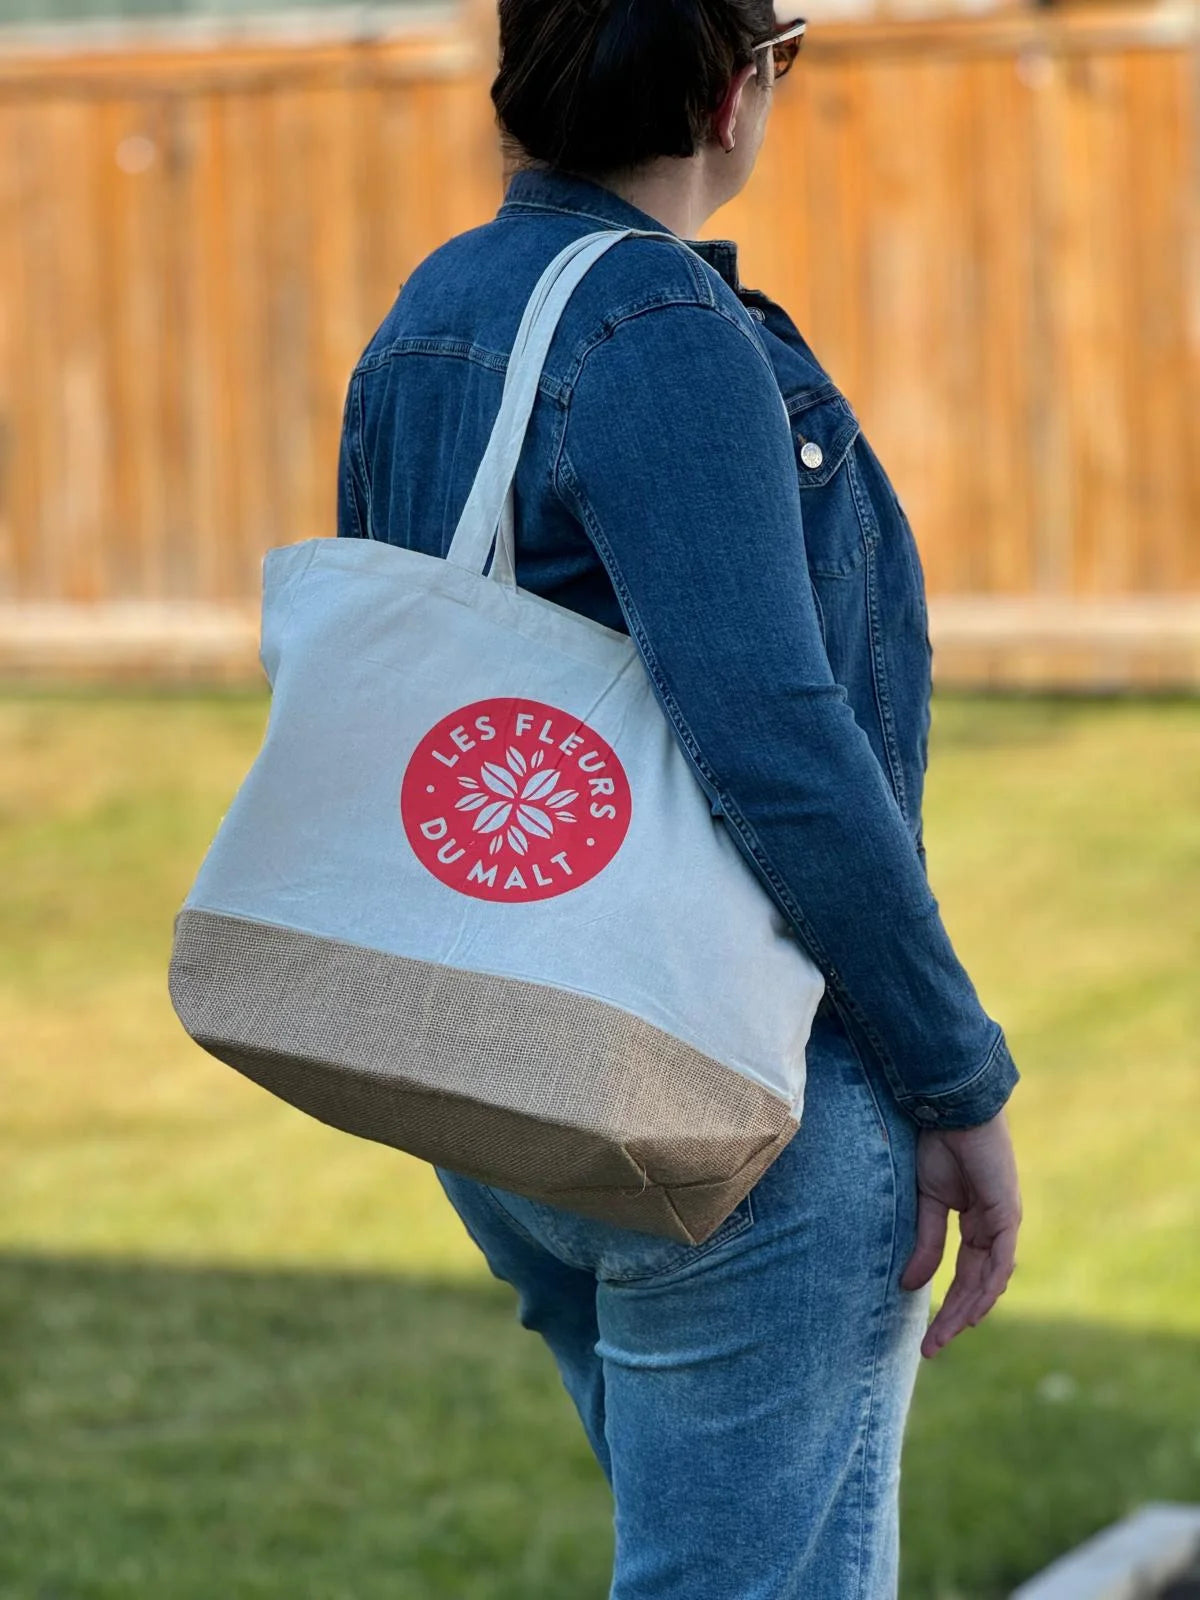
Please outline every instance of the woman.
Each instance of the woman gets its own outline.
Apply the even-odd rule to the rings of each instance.
[[[605,225],[667,230],[683,240],[625,239],[605,254],[571,295],[548,354],[515,485],[518,584],[632,636],[699,783],[827,981],[808,1054],[802,1127],[740,1205],[698,1246],[618,1228],[437,1168],[444,1190],[496,1275],[517,1289],[519,1321],[545,1338],[615,1496],[614,1600],[880,1600],[897,1593],[899,1448],[917,1366],[992,1307],[1013,1269],[1021,1201],[1003,1108],[1019,1074],[950,944],[925,877],[920,815],[928,727],[929,653],[921,567],[905,515],[851,408],[779,305],[739,282],[734,242],[695,238],[708,217],[746,184],[804,24],[778,25],[768,0],[500,0],[500,68],[491,91],[512,169],[495,219],[450,240],[419,264],[357,365],[347,393],[339,481],[339,531],[444,555],[496,413],[516,325],[541,268],[571,239]],[[956,1279],[928,1330],[930,1279],[943,1254],[949,1208],[962,1213]]]

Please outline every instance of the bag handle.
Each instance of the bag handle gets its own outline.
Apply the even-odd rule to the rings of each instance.
[[[669,239],[690,249],[677,235],[666,231],[627,228],[595,230],[571,242],[552,259],[537,281],[524,310],[508,362],[499,410],[480,464],[445,559],[482,576],[494,540],[495,552],[487,577],[515,589],[515,475],[544,364],[552,338],[571,293],[592,265],[619,240],[631,235]]]

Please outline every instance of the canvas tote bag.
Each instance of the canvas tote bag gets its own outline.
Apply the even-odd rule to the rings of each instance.
[[[265,742],[223,820],[176,922],[168,985],[180,1021],[205,1049],[312,1116],[487,1183],[647,1233],[699,1244],[719,1225],[795,1134],[802,1111],[806,1041],[824,983],[709,804],[661,709],[632,638],[515,587],[512,485],[545,354],[568,295],[605,251],[631,235],[678,236],[623,227],[592,232],[562,249],[538,280],[518,329],[496,422],[445,560],[373,539],[315,538],[271,550],[264,560],[261,659],[273,691]],[[654,485],[646,486],[646,538],[654,539]]]

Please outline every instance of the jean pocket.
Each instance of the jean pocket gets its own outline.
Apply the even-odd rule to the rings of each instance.
[[[597,1277],[605,1282],[615,1284],[641,1284],[683,1271],[744,1234],[753,1226],[755,1220],[753,1190],[750,1190],[707,1239],[698,1244],[688,1244],[627,1230],[614,1230],[615,1238],[598,1253],[595,1268]]]

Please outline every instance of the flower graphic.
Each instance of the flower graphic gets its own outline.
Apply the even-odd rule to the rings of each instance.
[[[506,842],[518,856],[526,855],[530,838],[547,839],[553,836],[556,823],[572,823],[577,819],[568,808],[578,796],[578,791],[559,787],[561,781],[557,769],[544,767],[545,752],[539,749],[529,761],[515,746],[508,746],[504,765],[489,761],[483,763],[478,778],[460,776],[459,783],[467,792],[456,801],[456,810],[475,813],[472,824],[473,832],[493,835],[488,852],[496,855]]]

